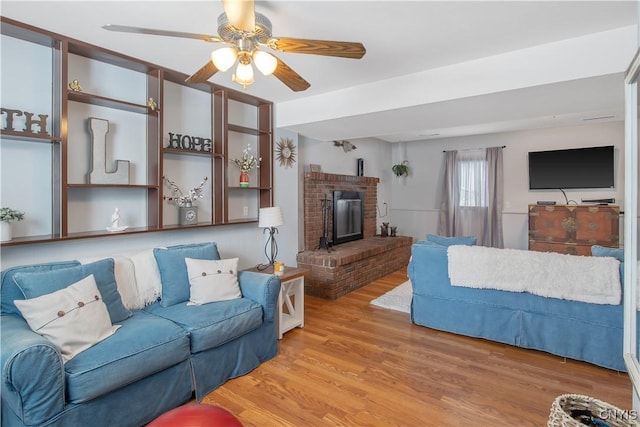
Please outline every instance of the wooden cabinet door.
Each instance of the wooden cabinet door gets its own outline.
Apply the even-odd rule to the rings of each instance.
[[[619,226],[619,215],[616,208],[607,206],[605,207],[595,206],[593,207],[585,207],[581,209],[576,209],[575,214],[575,221],[576,225],[575,238],[576,242],[583,242],[592,244],[598,244],[608,246],[618,246],[619,240],[618,232]]]

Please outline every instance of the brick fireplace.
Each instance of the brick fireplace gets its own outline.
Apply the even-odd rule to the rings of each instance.
[[[297,255],[298,266],[310,269],[311,273],[305,279],[305,292],[309,294],[334,299],[365,285],[383,276],[406,266],[409,261],[412,238],[400,236],[394,237],[376,237],[377,195],[377,185],[380,178],[310,172],[304,174],[304,238],[305,250]],[[359,192],[364,193],[362,239],[334,246],[331,251],[319,247],[323,232],[323,200],[333,200],[333,191]],[[330,209],[326,226],[329,240],[332,240],[332,210]]]
[[[364,193],[364,203],[363,238],[373,237],[376,233],[376,220],[377,186],[380,178],[321,173],[317,172],[305,173],[304,180],[304,235],[305,251],[317,249],[322,233],[322,206],[321,201],[324,199],[333,200],[333,191],[352,191]],[[332,228],[332,222],[327,225],[330,236]]]

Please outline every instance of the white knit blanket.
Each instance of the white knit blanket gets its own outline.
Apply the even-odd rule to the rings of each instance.
[[[448,272],[452,286],[493,289],[517,292],[527,292],[541,296],[599,304],[621,304],[621,287],[619,273],[619,260],[609,257],[576,256],[563,254],[511,249],[501,249],[478,246],[468,246],[457,245],[448,247]]]

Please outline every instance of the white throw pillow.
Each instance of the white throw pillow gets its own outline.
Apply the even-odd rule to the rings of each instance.
[[[189,280],[190,288],[190,299],[187,305],[200,305],[212,302],[236,299],[242,297],[237,276],[237,266],[239,258],[228,259],[224,260],[206,260],[189,258],[185,258]]]
[[[115,333],[120,325],[113,326],[106,306],[99,292],[93,275],[90,275],[61,290],[30,299],[13,301],[20,311],[31,329],[53,343],[60,351],[65,363],[81,352]]]

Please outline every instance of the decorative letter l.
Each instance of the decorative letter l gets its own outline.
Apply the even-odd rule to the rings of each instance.
[[[129,184],[129,179],[130,162],[127,160],[116,160],[115,168],[112,172],[107,171],[106,164],[106,135],[109,130],[109,120],[90,117],[89,120],[89,126],[91,134],[92,156],[92,168],[89,174],[89,184]]]

